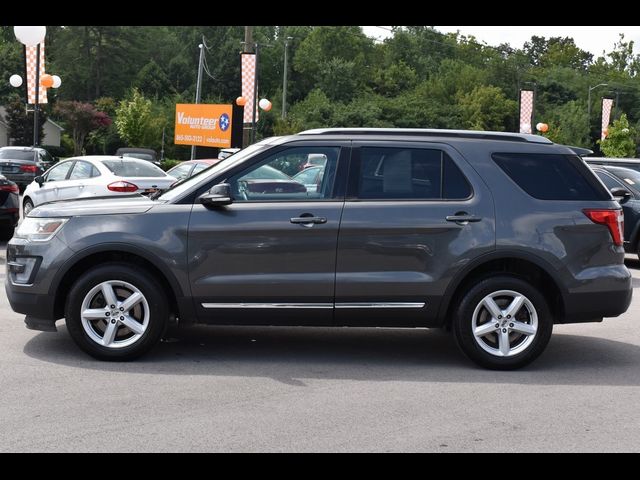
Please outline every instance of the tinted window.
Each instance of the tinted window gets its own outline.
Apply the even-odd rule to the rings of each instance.
[[[492,155],[493,161],[521,188],[534,198],[545,200],[609,200],[610,196],[579,157],[570,155],[544,154],[501,153]]]
[[[621,186],[618,182],[609,175],[601,171],[597,171],[596,174],[605,185],[608,189],[616,188],[620,188]]]
[[[77,161],[74,166],[69,179],[73,180],[82,179],[87,179],[92,177],[94,168],[90,163],[82,161]]]
[[[151,163],[139,160],[129,159],[125,160],[102,160],[102,162],[114,175],[122,177],[163,177],[166,175],[162,170]]]
[[[334,178],[340,149],[328,147],[294,147],[279,152],[270,156],[233,177],[229,181],[236,201],[249,201],[262,200],[266,201],[281,200],[303,200],[326,199],[331,197]],[[324,155],[327,159],[325,170],[331,174],[324,175],[321,183],[308,189],[303,182],[294,179],[289,175],[296,174],[305,165],[311,155]]]
[[[392,148],[365,147],[360,149],[360,158],[357,191],[357,196],[362,199],[463,199],[471,196],[471,187],[462,173],[449,156],[440,150],[426,149]]]
[[[10,149],[5,149],[0,151],[0,159],[28,160],[35,161],[35,151],[29,151]]]
[[[609,171],[619,179],[627,186],[632,188],[640,193],[640,172],[630,169],[626,168],[622,168],[610,167]]]
[[[46,181],[60,181],[66,179],[67,174],[74,162],[68,161],[70,162],[65,162],[58,165],[52,168],[47,175]]]

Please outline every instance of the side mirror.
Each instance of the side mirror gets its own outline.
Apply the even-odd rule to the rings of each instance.
[[[631,197],[631,193],[626,189],[621,187],[615,187],[610,190],[611,193],[614,197],[619,203],[624,203],[628,201]]]
[[[36,183],[38,183],[41,188],[44,183],[45,183],[44,177],[42,176],[36,176],[34,179]]]
[[[207,208],[214,208],[231,204],[233,202],[231,192],[231,186],[225,182],[214,186],[206,193],[199,197],[199,202]]]

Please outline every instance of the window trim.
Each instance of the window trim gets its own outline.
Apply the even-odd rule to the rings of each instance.
[[[349,166],[347,189],[345,197],[345,201],[350,202],[378,202],[382,203],[399,202],[411,203],[422,202],[437,203],[468,202],[474,199],[475,195],[475,190],[473,184],[469,179],[469,177],[459,165],[454,158],[456,156],[451,150],[448,145],[436,143],[428,143],[422,142],[418,143],[402,142],[379,141],[377,142],[359,142],[353,145],[351,159]],[[470,191],[470,195],[464,198],[453,199],[447,198],[361,198],[358,196],[359,184],[359,178],[361,166],[361,152],[363,148],[387,148],[402,149],[425,150],[436,150],[441,152],[441,193],[444,188],[443,182],[444,180],[444,159],[443,154],[447,155],[458,169],[468,184]],[[378,170],[379,166],[375,169]]]
[[[244,163],[216,178],[189,195],[194,195],[194,204],[198,204],[198,198],[215,185],[221,183],[227,183],[229,179],[261,163],[268,158],[287,150],[305,148],[339,148],[335,176],[331,194],[328,198],[310,198],[306,199],[298,198],[274,199],[263,200],[259,199],[251,200],[237,200],[240,204],[305,203],[324,203],[340,201],[344,201],[344,186],[346,179],[346,173],[351,153],[351,141],[328,141],[324,142],[312,141],[294,142],[280,145],[259,153]]]

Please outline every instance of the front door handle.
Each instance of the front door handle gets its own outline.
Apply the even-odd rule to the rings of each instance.
[[[461,225],[465,225],[469,223],[480,222],[482,219],[481,217],[477,217],[473,215],[468,214],[465,212],[459,212],[454,215],[447,216],[445,217],[446,221],[450,222],[454,222]]]
[[[310,215],[306,215],[304,214],[299,217],[290,218],[290,222],[294,224],[300,224],[304,226],[311,226],[314,224],[323,224],[327,223],[327,217],[317,217]]]

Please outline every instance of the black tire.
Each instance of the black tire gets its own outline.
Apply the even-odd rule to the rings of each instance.
[[[462,352],[472,360],[485,368],[497,370],[511,370],[521,368],[536,359],[544,350],[549,342],[553,327],[553,318],[544,295],[536,288],[529,283],[517,277],[506,275],[499,275],[486,278],[476,283],[461,297],[452,319],[452,325],[455,339]],[[479,307],[478,318],[482,317],[486,319],[491,318],[487,308],[479,306],[486,296],[504,290],[517,292],[528,299],[537,315],[537,329],[532,340],[528,340],[530,336],[520,334],[509,329],[506,334],[510,339],[515,336],[514,349],[518,352],[507,356],[497,356],[498,352],[490,353],[481,346],[481,341],[487,349],[492,350],[491,342],[495,343],[494,350],[499,350],[499,339],[500,331],[503,326],[508,328],[511,323],[506,317],[499,321],[486,321],[487,325],[491,324],[496,325],[500,324],[501,328],[478,339],[474,336],[473,327],[473,318],[476,307]],[[518,316],[531,324],[529,306],[520,308]],[[502,298],[508,303],[508,296],[503,297],[497,296],[497,302]],[[522,345],[522,351],[517,351],[518,345]],[[506,303],[498,306],[506,309]],[[480,326],[485,325],[484,321]]]
[[[23,216],[26,217],[30,210],[32,210],[34,207],[32,200],[28,197],[24,200],[23,205]]]
[[[67,328],[75,343],[84,351],[95,358],[102,360],[115,361],[126,361],[134,359],[146,353],[159,342],[168,324],[169,311],[165,291],[153,277],[142,269],[134,267],[128,264],[115,262],[98,265],[80,276],[71,289],[67,298],[65,308],[65,315]],[[149,318],[146,329],[134,344],[118,348],[110,348],[99,344],[90,337],[83,326],[81,315],[81,308],[84,300],[94,287],[108,281],[121,281],[126,282],[139,290],[148,304]],[[126,330],[119,326],[121,332]]]

